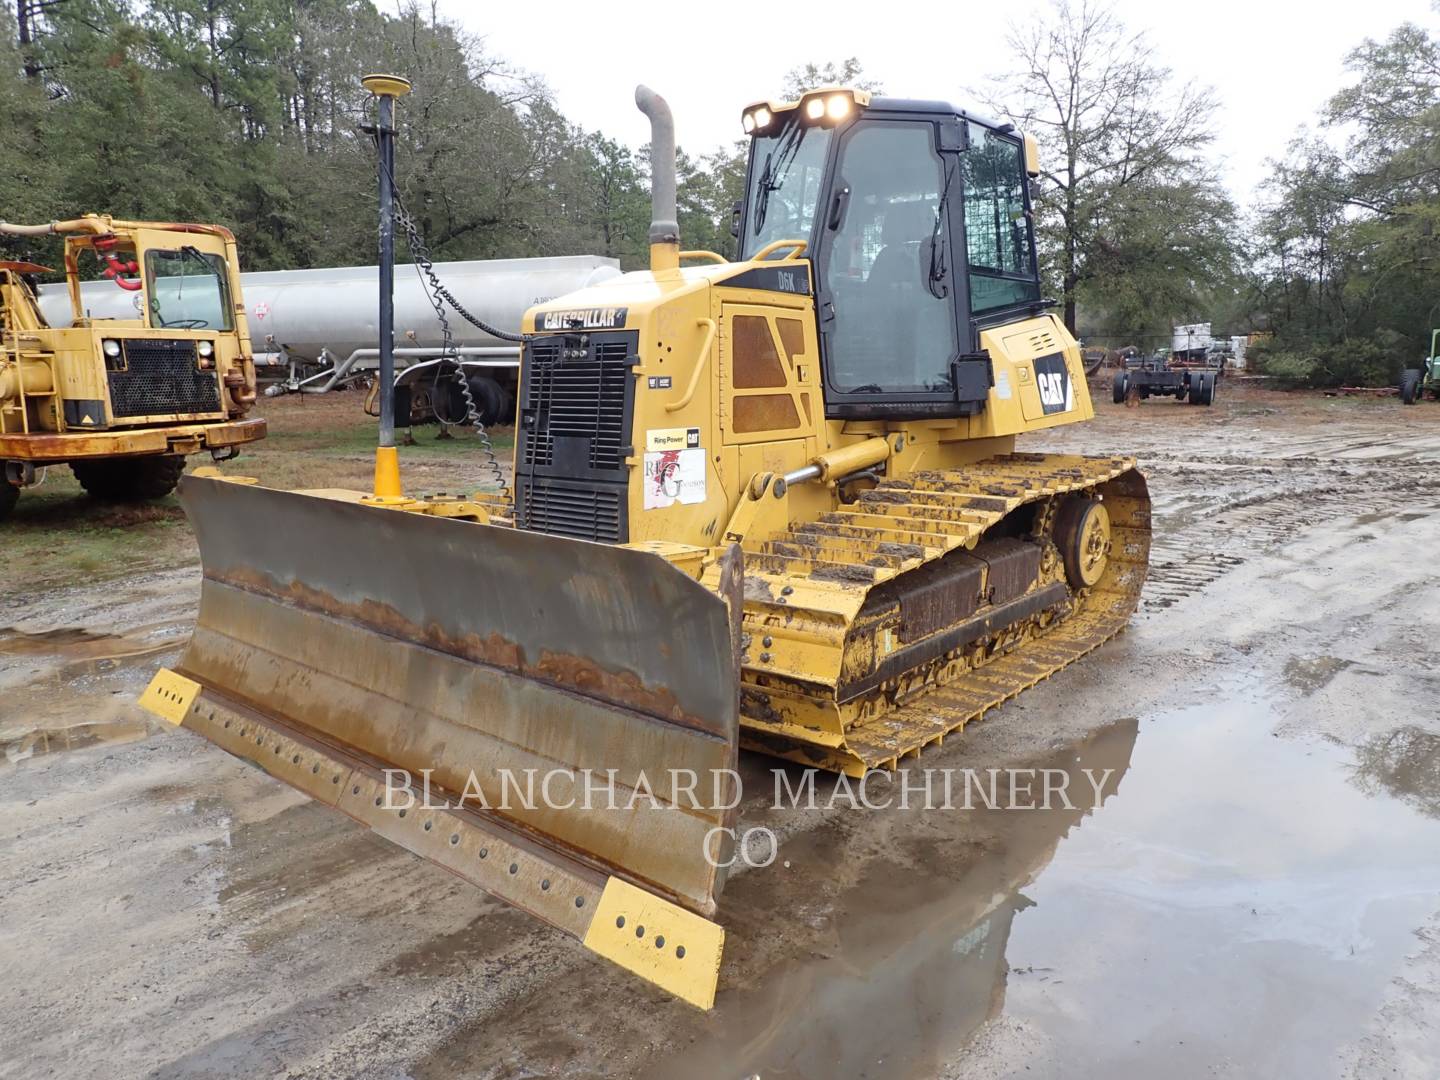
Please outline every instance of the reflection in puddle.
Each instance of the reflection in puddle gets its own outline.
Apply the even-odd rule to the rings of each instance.
[[[1155,714],[1139,727],[1112,729],[1070,752],[1072,769],[1130,761],[1118,791],[1097,811],[925,813],[920,828],[945,853],[944,833],[985,836],[971,856],[901,867],[876,858],[857,884],[837,898],[838,947],[833,954],[769,970],[761,980],[723,988],[713,1017],[687,1022],[691,1047],[652,1073],[745,1077],[918,1077],[973,1072],[965,1049],[976,1032],[1003,1013],[1007,1023],[986,1029],[984,1074],[1205,1076],[1243,1061],[1253,1075],[1328,1075],[1337,1053],[1363,1036],[1418,928],[1435,910],[1440,889],[1440,823],[1411,811],[1405,801],[1432,813],[1440,786],[1440,738],[1407,728],[1360,748],[1357,767],[1345,747],[1272,737],[1277,718],[1264,703],[1229,696],[1225,714],[1205,705]]]
[[[136,628],[122,635],[96,633],[76,626],[31,633],[11,627],[0,627],[0,761],[15,764],[35,756],[142,739],[161,729],[134,703],[160,659],[158,655],[178,648],[186,628],[170,622]]]
[[[1093,812],[1092,776],[1101,782],[1100,800],[1108,801],[1123,784],[1139,725],[1130,718],[1031,766],[1065,771],[1075,808],[1065,808],[1057,798],[1049,810],[935,810],[906,816],[902,846],[921,858],[878,859],[840,899],[836,918],[840,950],[834,956],[769,971],[759,989],[722,994],[714,1036],[684,1055],[695,1076],[741,1076],[757,1073],[768,1080],[809,1077],[930,1076],[978,1027],[1003,1009],[1009,972],[1006,947],[1015,918],[1032,904],[1022,891],[1050,861],[1063,837]],[[815,839],[806,835],[785,848],[786,855],[808,863],[804,850]],[[864,824],[844,841],[852,847],[864,846]],[[666,1061],[650,1075],[671,1076],[676,1063]]]
[[[1355,780],[1361,790],[1370,795],[1386,792],[1429,816],[1440,818],[1440,736],[1414,726],[1405,726],[1386,733],[1375,735],[1356,749]]]
[[[73,751],[103,744],[114,744],[138,741],[158,730],[158,726],[143,717],[138,719],[129,718],[76,723],[49,728],[0,726],[0,750],[6,762],[14,765],[37,755]]]
[[[51,657],[69,661],[96,662],[142,657],[176,647],[179,643],[174,627],[165,625],[139,628],[129,633],[120,635],[94,632],[83,628],[70,627],[30,633],[11,627],[0,627],[0,655]]]

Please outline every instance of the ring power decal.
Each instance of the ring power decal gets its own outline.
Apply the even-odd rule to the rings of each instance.
[[[644,460],[644,510],[669,507],[677,503],[688,505],[704,502],[706,495],[706,461],[704,449],[698,448],[646,452]]]
[[[646,431],[646,451],[663,451],[687,449],[694,449],[700,447],[700,429],[696,427],[684,428],[650,429]]]

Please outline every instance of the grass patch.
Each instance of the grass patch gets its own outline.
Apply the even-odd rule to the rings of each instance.
[[[273,432],[264,442],[265,450],[308,451],[331,455],[372,454],[377,442],[377,430],[373,423],[346,429],[311,432],[287,431]],[[411,428],[414,444],[403,444],[405,429],[397,430],[397,442],[401,442],[401,455],[422,458],[462,458],[481,451],[480,440],[471,429],[451,428],[451,439],[438,439],[439,425],[424,425]],[[513,429],[505,428],[489,432],[492,446],[497,449],[513,449]]]
[[[110,504],[87,497],[67,466],[50,467],[43,484],[24,491],[10,517],[0,524],[0,590],[9,595],[95,582],[198,563],[198,550],[181,505],[174,495],[150,503]],[[337,487],[368,491],[372,482],[377,422],[363,412],[358,393],[262,400],[261,411],[270,425],[267,438],[245,448],[240,458],[220,467],[228,475],[255,477],[262,484],[283,489]],[[462,493],[495,486],[481,445],[472,430],[453,429],[454,439],[437,440],[438,425],[415,426],[415,444],[398,448],[406,491]],[[492,433],[492,443],[508,480],[514,431],[506,426]],[[190,470],[210,462],[199,454],[188,461]]]
[[[172,496],[151,503],[110,504],[87,497],[66,467],[51,467],[43,485],[24,491],[12,514],[0,527],[5,557],[0,566],[0,591],[10,594],[91,583],[190,564],[197,560],[195,541],[178,501]]]

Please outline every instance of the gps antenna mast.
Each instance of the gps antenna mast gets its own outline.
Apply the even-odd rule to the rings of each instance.
[[[376,142],[378,154],[379,216],[379,395],[380,409],[378,442],[376,451],[373,494],[377,497],[401,497],[402,493],[395,440],[394,395],[394,105],[396,99],[410,92],[411,84],[402,77],[384,74],[371,74],[362,78],[362,86],[377,98]]]

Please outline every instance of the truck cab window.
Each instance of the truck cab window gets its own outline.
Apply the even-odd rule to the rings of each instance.
[[[150,326],[158,328],[231,330],[231,323],[225,260],[219,256],[201,252],[196,248],[187,246],[177,250],[148,250],[145,257]]]
[[[950,290],[941,277],[951,261],[945,251],[948,223],[940,211],[946,169],[934,145],[933,123],[884,121],[858,124],[846,134],[840,153],[835,191],[850,189],[842,220],[823,248],[821,271],[834,316],[824,328],[827,341],[827,377],[832,388],[842,394],[885,394],[947,391],[951,388],[950,361],[957,352],[957,330]]]
[[[970,148],[961,156],[964,164],[964,212],[972,314],[996,310],[1039,299],[1032,258],[1031,223],[1025,209],[1025,174],[1022,144],[978,124],[970,123]]]

